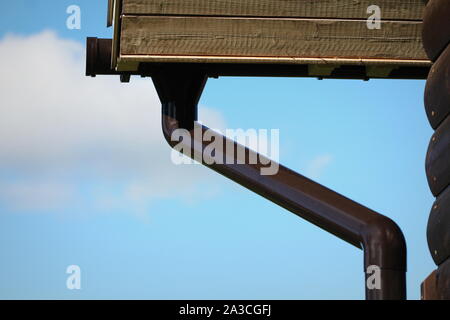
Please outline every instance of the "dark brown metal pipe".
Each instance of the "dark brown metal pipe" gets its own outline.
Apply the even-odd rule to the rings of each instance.
[[[197,105],[208,76],[195,68],[182,68],[170,66],[162,66],[159,70],[154,72],[152,78],[162,103],[162,126],[165,139],[173,147],[181,143],[172,139],[172,134],[178,129],[184,129],[190,132],[191,140],[181,142],[187,150],[191,151],[190,156],[214,170],[323,229],[351,244],[364,250],[364,272],[370,266],[378,266],[381,271],[381,289],[369,289],[366,285],[366,299],[406,299],[406,245],[402,232],[392,220],[369,209],[281,165],[276,175],[261,175],[260,169],[265,166],[260,162],[256,164],[237,164],[236,151],[233,164],[226,164],[227,150],[223,150],[219,156],[222,164],[209,164],[211,159],[202,158],[207,143],[194,137],[194,130],[199,130],[203,133],[209,129],[197,123]],[[243,147],[221,135],[217,138],[222,139],[223,146],[232,145],[234,151]],[[245,147],[245,157],[260,156]]]
[[[97,75],[121,75],[122,73],[116,71],[111,67],[112,47],[112,39],[101,39],[93,37],[88,37],[86,41],[86,76],[94,77]]]
[[[370,266],[378,266],[381,271],[381,289],[369,289],[366,285],[366,299],[406,299],[405,275],[406,271],[406,246],[402,232],[393,221],[323,186],[280,165],[278,173],[272,176],[262,176],[260,170],[264,165],[260,163],[254,164],[238,164],[235,156],[232,164],[209,164],[203,161],[205,165],[340,238],[357,247],[364,249],[364,272]],[[156,88],[162,103],[162,124],[164,136],[173,148],[178,143],[171,140],[172,133],[177,129],[187,129],[191,134],[195,127],[204,132],[209,129],[201,126],[197,123],[197,105],[208,77],[224,75],[259,76],[307,76],[307,69],[303,66],[240,65],[172,64],[142,64],[139,70],[134,73],[143,76],[152,76]],[[93,76],[99,74],[129,76],[130,73],[117,72],[111,68],[111,51],[112,41],[108,39],[87,38],[87,56],[86,75]],[[201,140],[184,142],[194,158],[201,158],[206,146]],[[365,74],[363,70],[355,69],[355,73],[343,72],[346,78],[361,77]],[[224,146],[231,143],[234,151],[242,147],[220,135]],[[245,159],[260,156],[245,147]],[[230,156],[224,150],[220,156],[224,159]],[[398,74],[401,79],[405,74]]]

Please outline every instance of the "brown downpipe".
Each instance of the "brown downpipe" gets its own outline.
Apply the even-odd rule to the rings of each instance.
[[[381,289],[369,289],[366,285],[366,299],[406,299],[406,246],[402,232],[392,220],[369,209],[287,168],[280,165],[278,173],[272,176],[264,176],[260,174],[261,164],[237,164],[235,156],[231,164],[209,164],[203,160],[203,164],[321,228],[356,247],[364,250],[364,273],[368,267],[374,265],[381,269]],[[151,64],[149,71],[145,68],[137,73],[144,76],[151,75],[162,104],[162,127],[165,138],[172,147],[179,143],[171,139],[172,133],[178,129],[187,129],[191,135],[195,126],[205,132],[206,128],[197,123],[197,105],[207,80],[207,76],[229,75],[242,76],[307,76],[300,68],[282,65],[273,66],[261,65],[241,66],[237,65],[163,64]],[[120,75],[123,81],[128,80],[129,74],[111,69],[111,39],[87,38],[87,54],[86,75],[94,77],[98,74],[111,75]],[[205,144],[200,140],[183,142],[194,158],[203,154]],[[221,136],[224,146],[232,144],[234,152],[238,148],[237,144]],[[246,159],[256,155],[253,151],[245,149]],[[221,157],[229,157],[222,151]],[[346,72],[345,77],[350,77]]]
[[[212,163],[204,158],[201,162],[212,169],[332,234],[364,251],[364,274],[371,276],[366,273],[368,266],[379,266],[381,285],[380,289],[369,289],[366,284],[366,300],[388,299],[406,299],[406,244],[400,228],[390,219],[367,208],[281,165],[276,175],[261,175],[260,170],[263,164],[237,164],[237,151],[233,154],[234,159],[233,164],[226,164],[225,158],[231,156],[223,149],[220,155],[223,164]],[[162,104],[162,127],[165,139],[173,147],[180,147],[180,141],[172,141],[172,134],[178,129],[188,130],[192,139],[181,142],[182,147],[190,151],[191,158],[201,159],[207,144],[200,139],[194,138],[194,127],[205,132],[208,128],[197,123],[197,105],[207,80],[207,75],[195,68],[165,65],[153,73],[152,78]],[[222,146],[233,145],[234,151],[243,147],[223,136],[215,135],[216,139],[222,139]],[[245,159],[257,154],[245,147]]]

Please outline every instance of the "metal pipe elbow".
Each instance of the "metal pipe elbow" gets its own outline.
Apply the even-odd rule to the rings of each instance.
[[[365,225],[361,233],[362,240],[362,244],[364,251],[364,263],[366,270],[368,266],[377,266],[382,269],[402,271],[406,272],[407,260],[406,262],[407,252],[405,239],[401,230],[395,222],[389,218],[381,215],[378,215],[373,217],[372,221]]]

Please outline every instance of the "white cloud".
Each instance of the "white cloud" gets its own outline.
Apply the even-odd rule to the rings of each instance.
[[[170,149],[163,139],[160,123],[160,104],[150,79],[131,78],[131,84],[121,84],[117,77],[105,77],[89,78],[84,76],[84,47],[77,42],[61,39],[51,32],[44,32],[28,37],[8,36],[0,41],[0,69],[2,73],[0,85],[0,205],[10,209],[25,208],[57,208],[62,211],[80,201],[80,195],[88,190],[95,190],[99,207],[109,209],[125,205],[143,211],[152,200],[174,196],[188,199],[206,196],[204,192],[196,191],[204,184],[210,184],[209,189],[214,190],[213,174],[200,166],[174,166],[170,160]],[[202,107],[201,113],[203,121],[212,127],[226,127],[220,112]]]
[[[333,160],[332,156],[328,154],[324,154],[316,157],[307,165],[306,171],[306,175],[312,179],[316,179],[320,178],[326,168],[327,167],[331,164]]]
[[[68,204],[75,201],[73,186],[59,182],[45,181],[41,180],[36,182],[30,181],[16,181],[0,184],[0,203],[6,203],[11,210],[16,211],[24,211],[22,210],[37,212],[58,210]]]

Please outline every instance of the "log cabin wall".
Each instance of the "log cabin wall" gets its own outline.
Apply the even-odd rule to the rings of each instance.
[[[434,62],[428,77],[425,93],[425,108],[430,123],[435,132],[430,141],[426,159],[426,173],[431,192],[436,198],[430,213],[427,230],[427,239],[431,255],[437,266],[437,270],[433,271],[422,284],[422,299],[429,300],[450,299],[450,169],[450,30],[450,0],[430,0],[426,6],[423,25],[423,44],[428,57]]]

